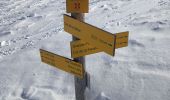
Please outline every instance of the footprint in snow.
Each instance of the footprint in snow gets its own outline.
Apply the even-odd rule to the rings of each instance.
[[[24,88],[21,94],[21,98],[25,100],[56,100],[54,91],[53,91],[49,89],[44,89],[33,87],[29,87],[31,88]]]
[[[21,94],[21,97],[24,99],[30,99],[33,95],[37,93],[37,89],[33,87],[29,87],[31,88],[24,88]]]
[[[11,32],[9,31],[5,31],[7,32],[0,32],[0,37],[5,36],[11,34]]]
[[[140,47],[144,48],[145,47],[144,44],[141,43],[135,40],[129,40],[129,45],[134,46]]]
[[[112,100],[108,97],[107,97],[103,92],[99,94],[94,100]]]

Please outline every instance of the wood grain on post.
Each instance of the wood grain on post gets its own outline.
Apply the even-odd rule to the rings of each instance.
[[[74,78],[75,82],[75,94],[76,100],[85,100],[85,96],[84,92],[85,94],[86,84],[86,77],[85,77],[86,75],[84,75],[84,78],[82,79],[79,78],[75,76]],[[85,18],[84,13],[71,13],[71,17],[80,21],[84,21],[84,16]],[[80,63],[83,64],[84,68],[84,70],[85,74],[86,74],[85,67],[85,57],[80,57],[78,58],[74,58],[75,61]],[[79,40],[79,39],[73,36],[73,41]]]

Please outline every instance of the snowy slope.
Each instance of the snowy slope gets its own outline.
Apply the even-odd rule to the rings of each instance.
[[[86,70],[91,76],[91,90],[87,89],[86,94],[87,100],[170,100],[170,45],[169,47],[170,39],[170,0],[90,0],[90,12],[86,16],[86,22],[113,33],[128,31],[130,32],[129,43],[128,47],[117,49],[115,57],[111,57],[103,52],[87,56],[86,57]],[[73,75],[72,75],[40,62],[39,47],[61,55],[70,58],[70,50],[69,43],[71,40],[71,35],[63,31],[63,15],[65,12],[65,0],[1,0],[0,3],[0,100],[75,100]]]
[[[52,0],[12,0],[8,1],[4,0],[0,2],[1,8],[0,13],[1,11],[0,20],[0,39],[1,43],[0,48],[0,56],[2,57],[8,55],[10,55],[14,53],[33,46],[34,44],[38,43],[44,39],[51,36],[53,34],[57,34],[62,28],[62,15],[64,11],[65,7],[63,2],[61,1],[63,0],[58,1]]]

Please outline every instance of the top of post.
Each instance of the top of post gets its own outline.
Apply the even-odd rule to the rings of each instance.
[[[67,13],[88,13],[89,11],[89,0],[66,0],[66,7]]]

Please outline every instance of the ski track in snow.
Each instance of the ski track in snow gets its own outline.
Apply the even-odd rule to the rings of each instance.
[[[0,16],[0,37],[1,35],[0,42],[0,56],[3,57],[10,55],[23,49],[29,48],[34,46],[34,45],[47,38],[52,36],[52,35],[56,34],[63,29],[62,20],[57,20],[58,18],[60,19],[62,18],[62,14],[64,12],[63,5],[59,8],[58,8],[61,12],[62,13],[57,13],[54,9],[56,7],[62,4],[62,2],[47,1],[45,0],[44,1],[38,0],[33,1],[29,0],[30,1],[21,0],[17,1],[13,0],[15,1],[8,1],[0,3],[3,7],[4,4],[4,6],[1,10],[2,14]],[[48,10],[53,8],[53,11],[47,13],[46,11],[50,11]],[[8,6],[6,2],[10,2]],[[53,17],[55,16],[56,18]],[[56,21],[61,21],[59,22]]]
[[[158,71],[150,70],[152,71],[146,70],[142,70],[138,68],[132,68],[131,71],[134,72],[141,74],[149,75],[153,75],[165,77],[170,79],[170,73],[169,75],[170,72],[168,71]]]

